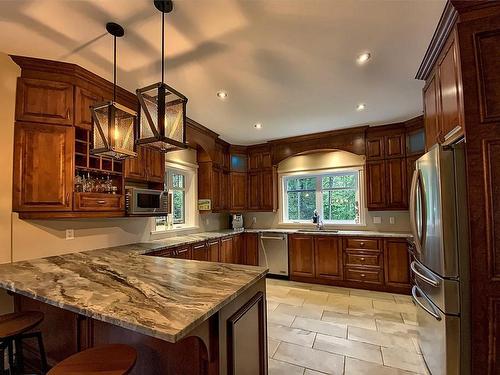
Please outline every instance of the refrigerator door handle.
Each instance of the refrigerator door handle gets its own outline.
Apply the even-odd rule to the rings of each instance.
[[[418,299],[417,292],[425,299],[431,308],[432,308],[431,302],[428,297],[426,297],[424,293],[417,287],[419,286],[414,285],[412,289],[412,297],[415,303],[419,305],[422,309],[435,318],[436,320],[441,321],[442,319],[440,315],[439,315],[434,311],[424,306]]]
[[[424,275],[420,272],[418,271],[416,262],[414,261],[412,261],[410,265],[410,267],[414,274],[423,281],[432,286],[437,287],[439,286],[439,282],[432,279]]]
[[[422,248],[425,236],[425,225],[426,227],[425,218],[425,198],[423,194],[420,171],[416,169],[413,174],[410,195],[410,226],[412,234],[414,238],[415,248],[418,254],[422,254]],[[421,203],[420,201],[420,212],[417,212],[417,200],[419,197],[420,194]],[[421,228],[421,234],[419,234],[418,227],[419,223]],[[419,221],[417,224],[417,219]]]

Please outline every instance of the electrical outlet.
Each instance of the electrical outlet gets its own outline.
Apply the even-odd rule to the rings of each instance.
[[[66,229],[66,240],[73,240],[75,238],[74,233],[74,229]]]
[[[207,225],[208,227],[209,223],[209,218],[206,218],[205,221],[205,225]]]
[[[390,224],[395,224],[395,217],[390,217],[389,220]]]
[[[373,218],[373,223],[376,224],[381,224],[382,220],[381,221],[381,217],[375,216]]]
[[[256,224],[257,220],[257,218],[256,217],[252,217],[252,223],[255,224]]]

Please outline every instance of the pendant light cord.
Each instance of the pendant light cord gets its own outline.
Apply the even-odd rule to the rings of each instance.
[[[161,73],[161,79],[162,85],[164,82],[164,64],[165,58],[164,54],[165,44],[164,22],[164,18],[165,14],[162,10],[162,29],[161,27],[162,33],[162,54]]]
[[[116,62],[116,36],[114,36],[114,66],[113,77],[114,81],[113,90],[113,102],[116,102],[116,73],[117,69]]]

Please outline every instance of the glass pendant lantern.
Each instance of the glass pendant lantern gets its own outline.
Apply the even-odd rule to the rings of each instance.
[[[186,141],[186,110],[187,98],[182,94],[164,83],[164,43],[164,19],[165,13],[171,12],[173,8],[173,4],[171,0],[154,0],[154,5],[162,14],[162,47],[161,82],[136,90],[140,106],[138,131],[136,144],[166,152],[174,150],[187,148]]]
[[[137,121],[137,113],[134,111],[120,104],[116,103],[116,38],[124,36],[124,31],[122,27],[115,23],[108,23],[106,26],[107,31],[114,37],[114,68],[113,75],[114,79],[113,88],[113,100],[97,104],[90,107],[93,121],[92,142],[91,154],[120,160],[137,156],[135,149],[135,141]]]

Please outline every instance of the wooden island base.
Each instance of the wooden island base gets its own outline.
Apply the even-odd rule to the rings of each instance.
[[[266,318],[265,278],[263,278],[190,332],[186,337],[175,343],[171,343],[151,336],[85,316],[32,299],[18,294],[14,294],[16,311],[36,310],[45,313],[45,318],[38,328],[42,332],[47,354],[48,364],[52,366],[73,354],[85,349],[105,344],[116,343],[129,344],[139,352],[137,362],[131,374],[136,375],[155,375],[178,374],[186,375],[211,374],[232,374],[247,373],[267,375],[267,341]],[[34,342],[25,341],[23,348],[26,368],[39,373],[38,349]]]

